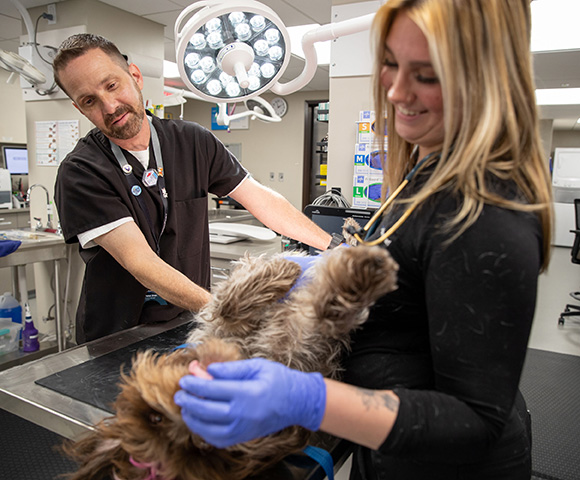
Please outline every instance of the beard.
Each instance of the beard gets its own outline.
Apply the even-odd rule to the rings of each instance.
[[[114,113],[109,115],[105,116],[104,121],[107,130],[102,132],[109,137],[121,140],[127,140],[136,136],[140,131],[142,127],[145,114],[145,109],[143,105],[143,98],[140,89],[135,85],[138,96],[138,102],[134,105],[126,104],[118,107]],[[114,122],[127,113],[127,119],[123,125],[117,126]]]

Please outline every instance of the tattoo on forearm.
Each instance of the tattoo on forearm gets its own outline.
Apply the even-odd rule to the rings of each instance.
[[[396,397],[384,392],[380,392],[372,390],[360,388],[357,388],[357,393],[361,396],[363,404],[370,410],[371,409],[386,408],[393,412],[398,412],[399,401]]]

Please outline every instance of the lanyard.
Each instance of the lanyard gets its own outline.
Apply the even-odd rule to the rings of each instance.
[[[157,183],[163,206],[163,221],[161,231],[157,237],[155,228],[148,208],[142,196],[142,188],[141,183],[134,174],[132,166],[127,161],[120,147],[110,140],[111,148],[122,170],[129,185],[131,193],[135,196],[145,216],[156,245],[156,253],[160,255],[160,240],[166,226],[168,214],[168,196],[165,185],[162,155],[158,135],[152,123],[151,119],[147,117],[150,124],[151,138],[158,176]]]

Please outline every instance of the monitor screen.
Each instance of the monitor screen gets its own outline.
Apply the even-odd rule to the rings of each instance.
[[[342,228],[346,218],[350,217],[355,219],[362,228],[365,225],[375,212],[375,210],[370,210],[354,208],[350,208],[323,206],[307,205],[304,210],[305,215],[321,228],[330,234],[335,233],[342,234]],[[318,253],[319,251],[310,246],[309,252],[312,254]]]
[[[24,175],[28,174],[28,154],[26,146],[3,146],[2,148],[5,166],[9,171],[11,175]]]

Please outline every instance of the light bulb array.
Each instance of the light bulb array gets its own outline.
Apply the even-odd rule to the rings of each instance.
[[[288,46],[283,33],[273,21],[263,15],[246,11],[235,11],[213,17],[197,28],[188,41],[183,53],[182,62],[186,77],[198,92],[216,99],[236,101],[262,91],[275,79],[282,68]]]

